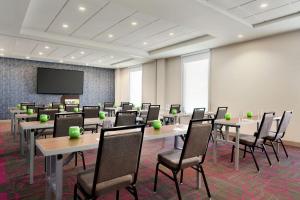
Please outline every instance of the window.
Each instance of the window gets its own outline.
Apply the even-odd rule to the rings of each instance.
[[[134,104],[136,106],[140,106],[142,101],[142,67],[133,67],[135,68],[130,68],[129,76],[129,80],[130,90],[129,88],[130,94],[130,102]]]
[[[194,108],[199,108],[204,107],[208,109],[209,85],[209,66],[210,60],[209,53],[202,53],[204,54],[199,54],[188,56],[182,57],[182,70],[183,80],[182,93],[183,107],[184,111],[188,113],[192,113]]]

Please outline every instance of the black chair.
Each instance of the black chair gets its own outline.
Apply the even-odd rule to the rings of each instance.
[[[121,112],[117,112],[116,115],[115,127],[122,126],[136,125],[137,112],[135,111],[127,111],[123,112],[123,111]]]
[[[227,114],[228,107],[218,107],[217,110],[216,115],[214,117],[215,120],[220,119],[224,119],[225,117],[226,112]],[[217,130],[220,134],[221,136],[225,141],[225,137],[222,130],[223,126],[224,125],[216,125],[217,127],[216,131]]]
[[[133,104],[131,103],[127,103],[129,104],[123,104],[122,107],[122,111],[128,111],[133,110]]]
[[[77,199],[78,195],[78,190],[84,197],[84,199],[95,199],[105,193],[109,192],[116,191],[116,199],[119,199],[119,190],[125,188],[133,195],[136,200],[138,197],[136,186],[137,179],[140,160],[145,125],[134,125],[134,126],[118,127],[106,129],[101,129],[99,144],[95,168],[82,173],[79,173],[77,177],[77,182],[74,186],[74,199]],[[110,134],[114,132],[117,134]],[[110,133],[109,135],[105,133]]]
[[[151,125],[151,124],[154,120],[158,120],[159,119],[160,105],[150,105],[149,108],[146,119],[145,120],[145,124],[147,125]]]
[[[199,173],[201,173],[203,178],[207,193],[210,199],[211,196],[205,174],[202,165],[204,162],[213,125],[213,119],[204,119],[202,120],[192,120],[190,121],[188,129],[182,150],[173,150],[165,152],[158,154],[155,176],[154,185],[154,190],[156,193],[156,189],[158,177],[158,172],[160,172],[175,182],[178,198],[181,200],[181,195],[178,182],[177,175],[181,171],[180,184],[183,180],[183,174],[184,170],[190,167],[198,172],[197,174],[199,177]],[[159,168],[161,164],[172,172],[172,176],[171,176]]]
[[[74,112],[74,108],[78,108],[79,110],[80,105],[78,104],[65,104],[65,111],[68,112]]]
[[[169,113],[172,114],[172,110],[174,109],[178,112],[176,113],[181,113],[181,108],[180,110],[181,105],[179,104],[172,104],[170,108]]]
[[[292,111],[284,111],[278,127],[277,128],[276,132],[274,132],[270,131],[265,139],[264,144],[266,144],[272,146],[272,148],[275,154],[277,160],[279,163],[279,157],[275,149],[274,144],[274,143],[281,144],[284,150],[286,156],[288,159],[288,154],[286,149],[283,143],[282,138],[284,137],[289,124],[292,117]],[[269,142],[270,144],[266,143]]]
[[[111,110],[107,108],[113,108],[114,106],[114,102],[104,102],[104,105],[103,110],[109,113],[109,115],[113,116],[114,114],[115,116],[115,110]]]
[[[62,104],[59,102],[52,102],[52,108],[55,109],[59,109],[59,106]]]
[[[244,149],[242,149],[244,152],[244,157],[245,159],[246,152],[251,154],[255,163],[258,172],[260,170],[258,165],[254,154],[254,150],[255,148],[259,148],[263,150],[264,151],[270,166],[272,166],[272,164],[270,160],[264,144],[264,140],[268,135],[270,131],[275,113],[274,112],[270,112],[268,113],[264,113],[262,120],[259,127],[258,132],[255,132],[254,135],[250,135],[240,134],[240,145],[244,145]],[[231,158],[231,162],[233,162],[233,160],[235,145],[233,145],[232,148]],[[233,140],[235,143],[236,138],[234,136]],[[247,150],[247,146],[248,148],[250,150]]]
[[[150,105],[152,104],[150,103],[142,103],[141,110],[149,110]]]
[[[203,119],[205,115],[205,110],[207,109],[203,108],[194,108],[193,115],[192,113],[192,118],[193,120],[198,119],[198,120]]]
[[[70,113],[66,114],[58,113],[59,114],[55,114],[54,126],[53,137],[60,137],[69,136],[69,127],[72,126],[78,126],[83,128],[84,126],[84,113]],[[85,164],[84,153],[80,151],[79,152],[75,152],[71,154],[65,159],[64,164],[65,165],[69,163],[75,155],[75,166],[77,166],[77,154],[79,154],[80,155],[82,159],[84,171],[86,168]]]
[[[123,105],[130,104],[130,102],[121,102],[120,105],[120,107],[123,107]]]
[[[83,106],[83,111],[85,119],[86,118],[97,118],[99,117],[100,107],[101,106]],[[84,127],[85,131],[92,131],[92,133],[97,132],[98,128],[98,124],[94,124],[96,125],[85,125]]]
[[[30,108],[34,109],[35,105],[35,103],[33,102],[23,102],[21,103],[20,104],[21,108],[24,106],[26,106],[26,109]]]

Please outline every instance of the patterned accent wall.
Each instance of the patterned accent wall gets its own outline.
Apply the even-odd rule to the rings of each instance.
[[[36,102],[36,104],[46,104],[60,101],[61,95],[36,94],[37,82],[37,67],[53,68],[60,69],[67,69],[84,71],[84,84],[83,95],[80,95],[80,101],[81,105],[95,105],[107,101],[114,101],[115,89],[115,80],[114,69],[110,69],[91,67],[44,62],[6,58],[0,58],[0,119],[9,119],[10,116],[8,111],[8,107],[12,107],[21,102]]]

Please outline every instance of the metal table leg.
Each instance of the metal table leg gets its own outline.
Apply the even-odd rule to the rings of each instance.
[[[236,134],[235,149],[235,169],[238,170],[239,170],[239,127],[236,127]]]
[[[278,155],[279,153],[280,147],[280,143],[277,142],[276,151]],[[276,120],[276,130],[278,131],[280,120]]]
[[[52,199],[52,192],[56,193],[55,194],[55,198],[56,200],[60,200],[62,199],[63,183],[63,156],[61,155],[52,155],[54,156],[50,156],[46,157],[46,178],[47,182],[46,187],[46,199]]]
[[[34,156],[35,150],[34,152],[35,147],[35,143],[34,132],[33,133],[30,129],[29,132],[30,130],[29,137],[29,154],[28,152],[29,158],[29,172],[30,180],[30,184],[33,184],[34,180]]]
[[[214,163],[217,163],[217,127],[215,124],[214,129],[212,133],[213,141],[213,159]]]
[[[20,145],[20,149],[21,155],[24,155],[24,144],[25,138],[26,130],[21,129],[20,132],[20,142],[19,140]]]
[[[200,171],[196,171],[197,175],[196,178],[197,176],[197,181],[196,179],[197,183],[197,189],[201,189],[201,185],[202,177],[201,179],[202,175]]]

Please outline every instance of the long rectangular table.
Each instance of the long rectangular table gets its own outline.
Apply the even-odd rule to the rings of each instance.
[[[62,199],[63,187],[63,154],[66,154],[78,151],[84,151],[98,148],[100,135],[99,133],[95,134],[89,134],[83,135],[78,139],[69,139],[69,137],[65,137],[44,139],[38,139],[35,144],[46,158],[46,179],[47,183],[46,190],[46,199],[51,199],[52,190],[54,191],[56,199]],[[186,134],[188,127],[187,125],[169,125],[167,126],[162,126],[161,130],[156,130],[151,127],[145,128],[144,141],[170,137]],[[200,186],[199,180],[201,179],[198,176],[198,186]]]

